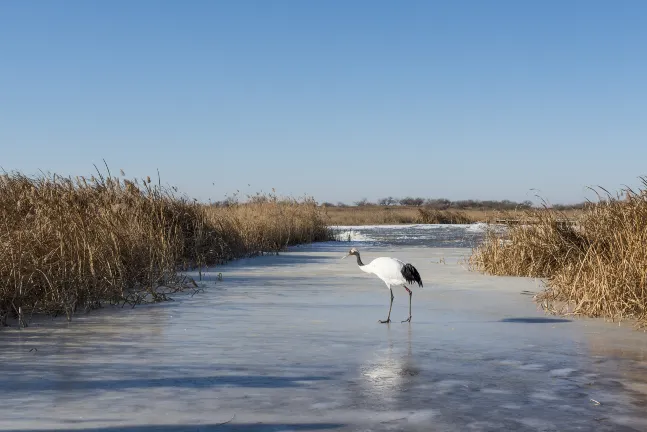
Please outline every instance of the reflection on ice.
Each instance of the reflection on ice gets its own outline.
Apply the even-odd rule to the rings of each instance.
[[[362,384],[369,397],[376,397],[378,398],[391,395],[395,392],[403,391],[407,385],[412,383],[412,378],[420,373],[420,369],[416,366],[415,361],[412,355],[411,328],[409,324],[407,330],[406,350],[401,350],[395,347],[404,345],[399,342],[396,346],[392,339],[392,335],[389,328],[388,337],[388,347],[377,350],[361,367],[361,371],[363,378]]]

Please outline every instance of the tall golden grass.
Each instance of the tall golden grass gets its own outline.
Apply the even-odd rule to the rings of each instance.
[[[507,275],[546,278],[546,289],[535,298],[547,309],[556,313],[602,317],[613,320],[633,319],[641,326],[647,325],[647,180],[642,178],[642,188],[637,192],[627,189],[624,194],[614,197],[607,193],[599,201],[586,207],[572,224],[563,223],[564,215],[556,211],[546,210],[531,211],[526,215],[525,223],[509,227],[507,233],[502,235],[490,234],[484,243],[475,249],[469,261],[472,269],[495,275]]]
[[[276,252],[289,245],[332,238],[321,213],[313,199],[294,200],[282,199],[275,196],[263,196],[251,203],[233,203],[225,208],[206,206],[185,197],[177,197],[175,189],[151,182],[150,178],[143,180],[128,180],[99,174],[91,178],[66,178],[55,175],[29,177],[19,173],[8,173],[0,176],[0,324],[6,324],[8,316],[24,320],[33,313],[64,314],[69,318],[77,309],[87,310],[105,303],[121,304],[164,299],[169,289],[179,289],[186,281],[181,276],[180,269],[219,263],[263,252]]]
[[[494,222],[500,219],[517,219],[526,215],[523,210],[470,209],[462,210],[456,210],[450,209],[442,210],[421,206],[396,206],[367,205],[363,206],[334,207],[323,206],[329,225],[365,225],[398,224],[439,223],[443,224],[454,223]],[[564,211],[565,216],[572,217],[579,213],[579,209],[569,209]]]
[[[264,195],[257,195],[247,203],[230,202],[227,206],[210,206],[205,208],[205,215],[207,222],[210,226],[227,226],[226,237],[234,241],[243,254],[250,254],[279,251],[288,246],[332,239],[332,233],[328,228],[324,213],[313,198],[305,197],[301,199],[281,198],[273,193]]]
[[[418,211],[418,218],[416,223],[429,224],[468,224],[476,222],[474,218],[469,216],[466,212],[462,211],[441,210],[427,209],[420,208]]]
[[[437,210],[414,206],[386,206],[373,205],[369,206],[343,207],[324,207],[329,225],[362,225],[395,224],[440,223],[470,223],[492,219],[497,212],[476,210],[455,211],[451,210]]]

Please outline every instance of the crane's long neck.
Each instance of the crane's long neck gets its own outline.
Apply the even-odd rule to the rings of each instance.
[[[361,261],[360,254],[358,253],[356,254],[357,262],[358,266],[363,267],[364,265],[365,264]]]

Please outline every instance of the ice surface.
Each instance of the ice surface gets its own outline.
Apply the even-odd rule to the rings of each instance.
[[[398,322],[407,316],[408,301],[404,289],[394,289],[393,323],[387,326],[376,321],[387,317],[389,294],[381,281],[358,270],[355,261],[341,259],[348,244],[328,243],[294,248],[291,252],[242,260],[206,273],[203,294],[176,296],[176,301],[130,309],[104,309],[68,322],[45,320],[24,330],[0,330],[0,430],[159,431],[496,431],[578,430],[587,431],[637,431],[646,430],[647,334],[596,320],[568,320],[545,317],[522,291],[538,291],[537,280],[483,276],[466,270],[463,261],[470,249],[385,246],[360,247],[365,263],[377,256],[396,256],[417,266],[426,287],[414,287],[412,324]]]

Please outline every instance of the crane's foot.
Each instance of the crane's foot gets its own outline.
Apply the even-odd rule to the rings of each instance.
[[[409,318],[405,320],[401,321],[401,323],[408,322],[410,323],[411,322],[411,318],[413,317],[409,316]]]
[[[387,318],[387,320],[378,320],[379,323],[389,323],[391,322],[390,318]]]

